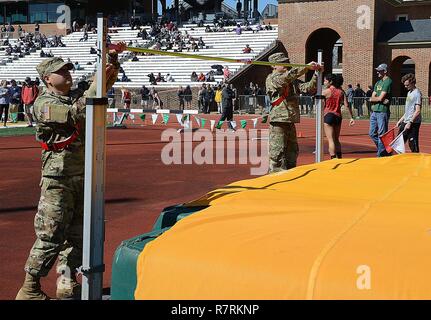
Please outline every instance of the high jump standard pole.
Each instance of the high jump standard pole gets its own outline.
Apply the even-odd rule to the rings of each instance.
[[[97,93],[95,98],[86,98],[86,105],[85,171],[84,198],[83,254],[82,279],[82,300],[102,300],[103,282],[103,274],[105,267],[103,258],[104,250],[105,226],[104,198],[105,180],[105,151],[106,129],[106,110],[108,102],[106,96],[106,51],[107,19],[103,17],[102,13],[97,14],[98,51],[96,81],[97,85]]]

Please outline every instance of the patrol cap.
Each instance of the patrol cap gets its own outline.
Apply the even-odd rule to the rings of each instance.
[[[49,58],[45,60],[44,60],[37,65],[36,69],[42,79],[43,79],[43,77],[51,73],[55,72],[59,70],[65,66],[67,66],[69,71],[70,70],[74,68],[73,64],[69,62],[65,62],[62,58],[58,57],[52,57],[54,58]]]
[[[288,57],[285,53],[279,52],[280,53],[275,53],[269,56],[268,61],[272,63],[274,62],[285,63],[289,63],[290,61]]]
[[[375,69],[378,71],[387,71],[388,67],[387,64],[381,64]]]

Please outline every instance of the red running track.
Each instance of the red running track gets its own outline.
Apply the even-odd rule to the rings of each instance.
[[[250,175],[250,164],[215,165],[164,165],[161,161],[161,150],[166,143],[160,141],[161,133],[167,127],[162,125],[148,125],[144,127],[135,127],[125,130],[109,130],[107,142],[106,223],[105,260],[107,267],[104,277],[104,286],[109,288],[113,253],[121,241],[149,231],[161,211],[164,207],[192,200],[211,190],[237,180],[256,177]],[[40,193],[39,187],[40,175],[40,149],[32,136],[0,138],[0,157],[2,165],[2,176],[0,182],[0,261],[0,299],[13,299],[22,283],[24,276],[23,266],[35,238],[33,226],[33,220]],[[375,149],[367,135],[369,121],[358,121],[356,126],[350,127],[344,124],[341,138],[345,158],[374,157]],[[310,119],[303,119],[296,129],[304,138],[299,139],[300,148],[299,165],[314,162],[314,121]],[[421,148],[423,152],[431,152],[431,124],[421,126]],[[47,278],[41,282],[45,290],[52,297],[55,293],[55,283],[56,275],[53,269]],[[267,128],[267,125],[258,124],[258,128]],[[178,127],[172,122],[169,127]],[[217,119],[215,115],[206,118]]]

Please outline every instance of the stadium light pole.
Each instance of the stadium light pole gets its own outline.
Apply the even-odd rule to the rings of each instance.
[[[84,209],[83,244],[82,289],[81,300],[98,300],[102,299],[103,289],[103,273],[105,269],[103,260],[104,248],[105,226],[104,198],[105,174],[106,109],[108,102],[106,96],[106,51],[107,19],[103,17],[102,13],[97,14],[98,51],[96,81],[97,87],[96,98],[86,98],[86,135],[85,142],[86,146],[85,157]]]
[[[316,139],[315,162],[317,163],[323,161],[323,113],[322,102],[323,98],[322,93],[322,72],[318,70],[317,89],[317,93],[315,97],[316,101],[316,108],[315,106],[316,114]],[[318,64],[322,66],[322,57],[323,53],[320,48],[318,51]]]

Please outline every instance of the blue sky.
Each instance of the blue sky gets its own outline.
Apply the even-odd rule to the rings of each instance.
[[[259,0],[259,10],[260,12],[264,9],[267,4],[272,4],[277,5],[279,1],[275,0]],[[224,0],[225,3],[235,9],[236,7],[237,0]],[[171,0],[173,1],[167,1],[167,5],[170,6],[175,1]],[[253,2],[253,0],[252,0],[252,4]]]
[[[259,0],[259,10],[260,12],[264,9],[267,4],[271,4],[278,5],[278,1],[276,0]],[[237,0],[224,0],[225,3],[230,6],[234,8],[236,8],[236,6]],[[250,2],[253,3],[253,0]]]

